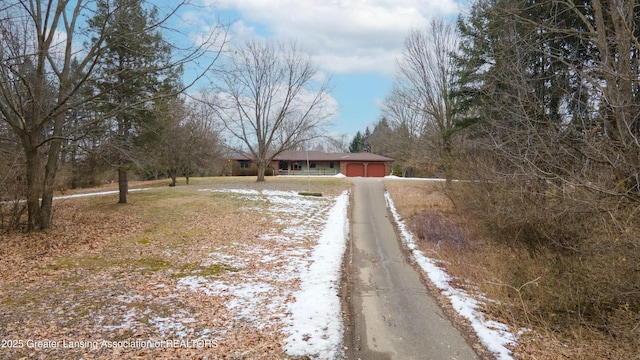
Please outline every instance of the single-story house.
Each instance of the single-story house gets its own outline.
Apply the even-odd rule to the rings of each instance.
[[[334,175],[341,173],[349,177],[383,177],[391,174],[394,159],[366,152],[356,153],[328,153],[317,151],[284,151],[275,157],[270,166],[273,170],[273,175]],[[237,161],[237,165],[232,166],[232,175],[247,175],[251,172],[248,170],[256,167],[250,155],[236,155],[230,160]]]

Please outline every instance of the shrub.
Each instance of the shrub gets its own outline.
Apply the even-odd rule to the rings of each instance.
[[[505,297],[497,299],[501,304],[512,304],[512,307],[500,306],[520,326],[539,328],[563,334],[580,343],[584,337],[595,336],[611,339],[610,348],[617,348],[617,343],[636,349],[640,347],[640,267],[640,239],[637,235],[640,231],[640,224],[633,220],[637,205],[620,201],[615,203],[601,194],[590,193],[587,187],[559,187],[549,182],[526,181],[522,176],[495,180],[456,184],[448,190],[458,209],[471,223],[480,224],[473,236],[487,239],[510,255],[510,259],[503,259],[504,267],[499,279],[490,280],[502,288]]]
[[[258,171],[257,167],[251,167],[249,168],[239,168],[238,172],[238,176],[257,176]],[[265,171],[265,175],[268,176],[273,176],[274,172],[274,169],[270,167],[267,167]]]
[[[393,165],[392,170],[392,174],[395,176],[401,176],[403,175],[402,166],[400,163],[396,162]]]
[[[464,244],[465,237],[464,232],[458,223],[436,210],[426,210],[412,217],[409,221],[409,226],[413,233],[417,236],[420,241],[427,241],[439,245],[445,244],[460,247]]]

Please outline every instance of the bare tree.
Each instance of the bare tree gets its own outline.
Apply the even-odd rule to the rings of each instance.
[[[3,117],[20,140],[25,156],[27,184],[28,230],[46,229],[50,226],[52,202],[58,158],[64,137],[62,132],[68,110],[73,107],[69,100],[86,76],[80,69],[89,69],[96,63],[100,50],[100,44],[85,50],[84,57],[79,63],[79,70],[72,69],[74,35],[77,21],[83,9],[83,1],[77,1],[74,6],[67,1],[53,1],[45,2],[34,0],[13,2],[4,8],[1,16],[13,19],[3,23],[0,53],[0,107]],[[61,38],[59,31],[64,31],[66,38]]]
[[[388,121],[384,116],[379,121],[375,123],[369,141],[371,148],[371,152],[381,155],[386,156],[391,156],[393,152],[394,145],[391,140],[393,139],[393,131]]]
[[[453,54],[457,49],[457,38],[454,27],[450,24],[442,20],[434,18],[427,29],[422,30],[412,29],[405,40],[405,48],[402,56],[398,61],[398,76],[397,80],[398,96],[404,97],[403,105],[412,107],[414,111],[422,114],[421,119],[426,122],[426,128],[432,128],[435,132],[435,138],[446,177],[450,180],[450,159],[452,152],[452,137],[455,130],[455,98],[451,96],[456,83],[457,73]]]
[[[337,134],[335,135],[323,137],[323,142],[322,147],[324,152],[347,152],[349,143],[348,140],[348,135],[344,134]]]
[[[19,140],[23,152],[27,186],[28,231],[48,229],[51,224],[52,205],[59,160],[63,144],[108,117],[124,109],[120,107],[109,114],[98,115],[79,129],[72,126],[73,110],[91,102],[114,88],[104,89],[99,93],[78,96],[82,87],[93,81],[100,82],[96,69],[106,47],[106,39],[111,29],[108,25],[109,14],[93,26],[98,30],[94,42],[87,38],[82,19],[91,18],[95,10],[90,0],[8,0],[0,8],[0,19],[8,19],[0,23],[0,121],[6,122]],[[213,44],[205,41],[203,46],[182,49],[168,66],[178,66],[202,57]],[[167,16],[158,18],[158,22],[147,27],[158,30],[185,2],[181,1],[173,5]]]
[[[216,72],[218,83],[215,89],[215,102],[211,102],[228,131],[246,147],[256,163],[258,171],[257,182],[265,181],[265,172],[273,158],[283,151],[295,148],[299,144],[315,138],[321,135],[319,131],[334,113],[328,90],[328,82],[317,83],[314,79],[317,73],[308,56],[303,54],[294,42],[288,45],[267,43],[254,41],[237,48],[231,53],[228,63]]]
[[[172,126],[168,128],[163,137],[163,158],[161,162],[166,166],[168,174],[172,181],[171,186],[176,186],[176,176],[185,176],[188,185],[190,177],[204,172],[222,159],[224,152],[221,139],[219,137],[219,131],[214,124],[214,114],[211,108],[200,102],[188,102],[173,106],[172,115],[174,119]]]
[[[429,123],[425,118],[425,113],[408,101],[412,100],[406,96],[401,89],[396,87],[384,100],[382,106],[382,111],[392,130],[391,138],[387,140],[391,152],[385,155],[394,158],[401,171],[403,176],[429,175],[434,176],[434,163],[438,162],[437,141],[424,141],[425,137],[428,136]]]
[[[307,142],[300,143],[295,147],[290,150],[296,150],[300,151],[309,150],[325,152],[332,152],[337,153],[344,152],[348,152],[349,144],[349,136],[346,134],[332,134],[318,137]]]

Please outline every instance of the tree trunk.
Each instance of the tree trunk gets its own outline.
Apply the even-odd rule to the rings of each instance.
[[[28,186],[27,195],[28,222],[27,227],[27,231],[38,231],[42,230],[42,215],[40,209],[40,196],[42,187],[41,186],[42,182],[40,181],[42,173],[37,149],[30,146],[25,146],[27,186]]]
[[[266,163],[265,162],[264,160],[259,160],[257,164],[257,182],[265,182]]]
[[[51,142],[47,163],[45,167],[43,186],[41,205],[40,209],[41,213],[41,223],[40,225],[42,230],[48,229],[51,225],[54,193],[55,189],[55,180],[56,176],[61,144],[61,140],[55,140]]]
[[[47,159],[45,166],[42,197],[41,208],[41,229],[48,229],[51,225],[54,193],[56,184],[55,182],[59,163],[62,144],[62,129],[64,121],[64,113],[62,113],[56,117],[53,134],[55,138],[49,142],[50,144]]]
[[[44,154],[40,153],[38,146],[41,140],[39,137],[39,132],[34,131],[27,135],[21,136],[21,140],[25,151],[27,184],[28,188],[27,199],[28,218],[27,229],[29,232],[46,230],[51,226],[53,197],[55,189],[55,182],[62,142],[60,138],[62,129],[63,114],[56,121],[52,135],[57,138],[49,142],[49,148],[48,153]],[[46,164],[41,161],[41,155],[46,155]]]
[[[128,184],[128,177],[127,170],[123,168],[119,168],[118,171],[119,196],[119,201],[118,203],[122,204],[126,204],[127,202]]]
[[[26,160],[26,171],[28,191],[27,198],[28,219],[27,228],[28,231],[40,231],[48,229],[51,225],[52,213],[52,207],[57,167],[61,146],[61,140],[51,140],[46,164],[42,163],[39,152],[37,147],[33,145],[39,142],[38,136],[34,133],[22,138],[23,146],[25,150]],[[58,134],[57,127],[54,131],[54,135]]]
[[[452,181],[452,165],[453,149],[451,136],[445,135],[443,138],[443,168],[446,180],[445,184],[447,188],[451,185]]]

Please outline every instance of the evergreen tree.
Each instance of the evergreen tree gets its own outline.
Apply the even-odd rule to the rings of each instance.
[[[101,77],[94,85],[102,95],[98,102],[98,110],[108,117],[111,123],[107,140],[108,148],[107,154],[111,164],[118,169],[119,203],[125,203],[128,189],[128,171],[134,168],[139,159],[139,150],[144,148],[143,142],[154,140],[154,128],[163,126],[161,121],[168,121],[168,116],[160,116],[155,112],[157,100],[166,97],[175,97],[179,84],[178,79],[182,68],[174,66],[171,60],[171,48],[153,24],[157,24],[157,10],[145,10],[143,0],[98,0],[96,16],[88,22],[96,37],[92,40],[97,41],[102,36],[106,44],[99,70]],[[101,28],[105,23],[107,30]]]
[[[354,137],[349,147],[349,152],[354,153],[358,153],[362,151],[363,147],[363,137],[359,130]]]
[[[379,122],[376,123],[370,137],[369,141],[370,145],[370,149],[373,153],[384,156],[393,157],[393,146],[392,142],[393,132],[386,118],[387,117],[382,117]]]
[[[369,128],[370,127],[366,127],[365,132],[362,138],[362,147],[361,151],[371,152],[371,142],[370,144],[371,138],[371,132]]]

